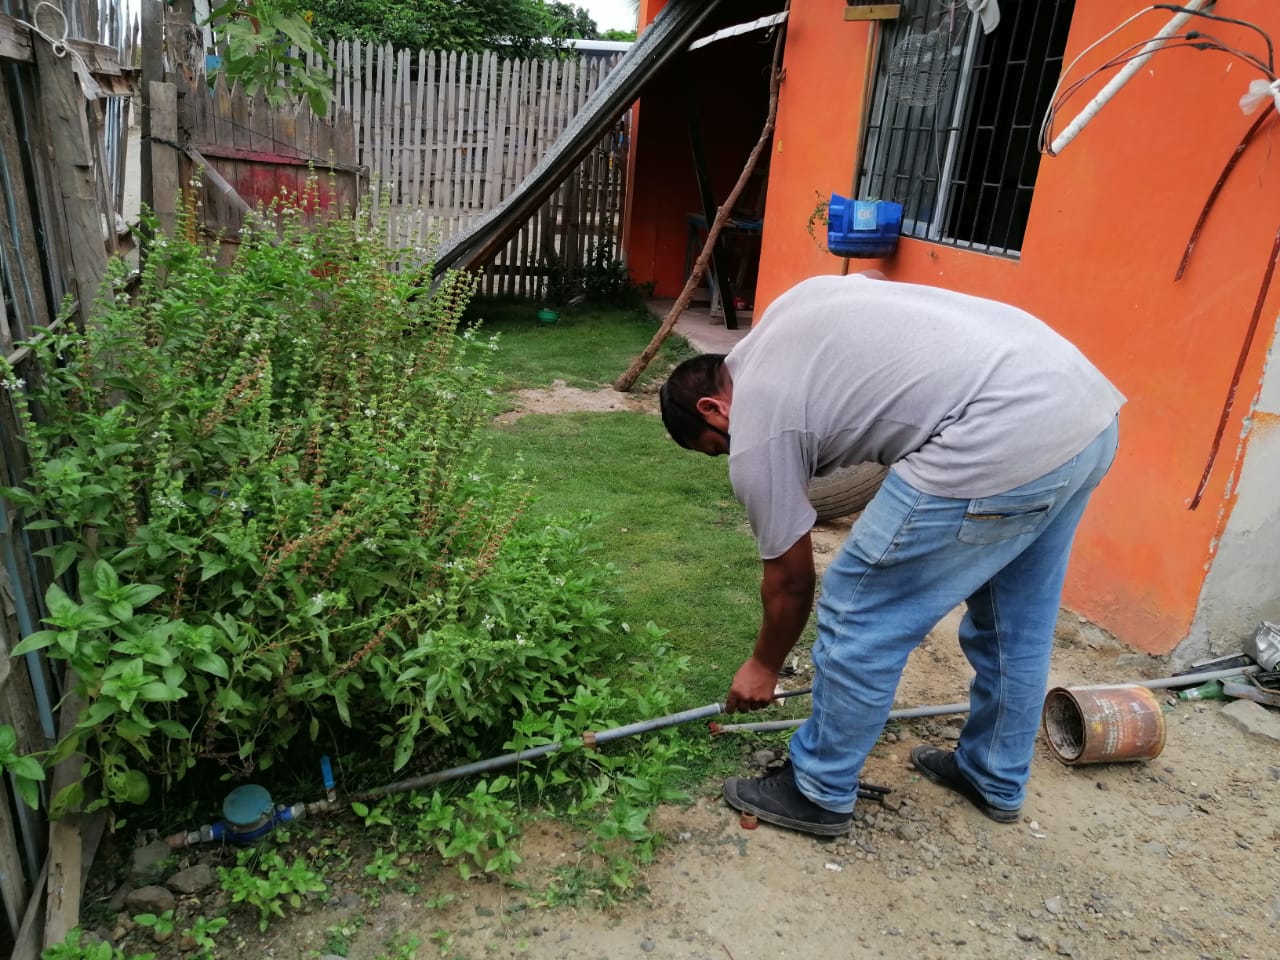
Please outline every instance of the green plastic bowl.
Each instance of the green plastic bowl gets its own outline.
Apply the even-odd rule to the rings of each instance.
[[[537,316],[540,322],[548,324],[557,322],[559,315],[557,311],[544,308],[537,311]]]

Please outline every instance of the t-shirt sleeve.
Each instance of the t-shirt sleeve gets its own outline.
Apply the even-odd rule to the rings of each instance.
[[[731,453],[729,464],[730,480],[736,496],[744,507],[762,559],[772,559],[781,555],[811,530],[817,516],[807,496],[810,473],[795,435],[783,435],[745,451]]]

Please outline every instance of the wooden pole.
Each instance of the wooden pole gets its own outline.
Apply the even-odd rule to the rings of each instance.
[[[722,205],[718,208],[714,221],[709,224],[707,237],[681,293],[650,342],[613,385],[615,391],[628,392],[657,353],[691,299],[705,272],[707,264],[723,226],[752,175],[761,154],[771,138],[776,120],[779,91],[782,76],[781,61],[784,47],[785,27],[780,25],[775,43],[767,116],[759,138],[749,154],[741,174]]]
[[[70,57],[55,55],[51,44],[33,36],[33,45],[39,78],[42,106],[48,119],[49,142],[58,193],[66,226],[73,278],[72,287],[78,300],[81,319],[87,319],[106,268],[107,260],[96,176],[96,163],[90,141],[85,97],[75,76]]]

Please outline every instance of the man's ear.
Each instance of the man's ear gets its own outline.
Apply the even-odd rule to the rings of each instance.
[[[727,403],[721,398],[713,396],[700,397],[695,405],[697,410],[704,418],[711,414],[716,414],[727,417]]]

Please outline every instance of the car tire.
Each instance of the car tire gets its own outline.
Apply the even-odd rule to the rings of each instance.
[[[867,462],[838,469],[826,475],[814,478],[808,486],[808,497],[820,520],[829,520],[849,515],[863,509],[879,489],[888,469],[880,464]]]

